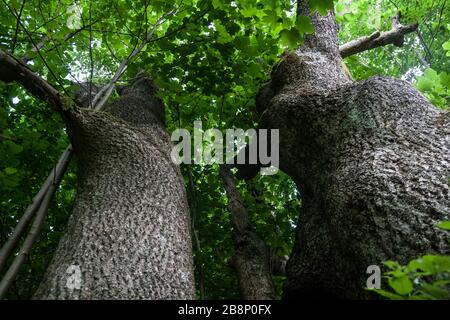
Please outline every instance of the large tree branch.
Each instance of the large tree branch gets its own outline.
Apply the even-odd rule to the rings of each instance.
[[[9,83],[15,81],[19,83],[31,94],[44,101],[48,102],[57,111],[61,113],[63,109],[63,101],[58,91],[45,80],[31,70],[22,62],[0,49],[0,80]]]
[[[379,47],[380,47],[392,44],[398,47],[404,46],[404,39],[405,35],[416,31],[418,27],[417,23],[403,26],[399,22],[399,14],[393,20],[393,29],[389,31],[385,32],[375,32],[374,34],[354,40],[339,47],[340,54],[343,58]]]

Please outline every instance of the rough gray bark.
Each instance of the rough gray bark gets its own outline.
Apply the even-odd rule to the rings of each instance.
[[[261,127],[280,129],[280,168],[292,177],[301,191],[303,205],[300,216],[295,246],[287,266],[286,298],[369,298],[364,290],[367,277],[366,270],[369,265],[382,265],[383,261],[393,259],[404,262],[430,252],[449,253],[449,248],[445,234],[435,227],[437,221],[450,218],[450,116],[431,105],[424,97],[408,84],[399,80],[377,77],[361,82],[353,82],[343,69],[336,38],[337,29],[333,13],[325,17],[310,13],[304,1],[299,1],[299,11],[312,17],[316,30],[295,53],[288,53],[274,69],[271,82],[263,87],[257,99],[257,108],[261,114]],[[243,172],[242,177],[250,178]]]
[[[163,104],[154,94],[156,89],[151,80],[141,77],[124,90],[121,98],[105,108],[105,112],[78,108],[66,111],[68,128],[78,162],[78,188],[73,211],[66,233],[61,241],[45,277],[35,295],[39,299],[194,299],[194,287],[189,214],[183,182],[179,169],[170,159],[171,141],[165,130]],[[76,274],[68,273],[70,265],[80,269],[81,274],[79,290],[74,278]]]
[[[233,239],[235,251],[230,263],[236,271],[238,275],[241,295],[242,298],[248,300],[271,300],[276,298],[272,276],[270,262],[270,250],[263,240],[259,237],[251,223],[246,209],[242,202],[239,192],[236,187],[235,181],[232,175],[225,166],[221,166],[220,173],[228,199],[228,208],[230,212],[230,218],[233,229]]]

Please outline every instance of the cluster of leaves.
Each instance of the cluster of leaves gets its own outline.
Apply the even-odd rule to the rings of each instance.
[[[418,77],[416,85],[418,90],[419,90],[435,105],[443,109],[447,109],[450,104],[450,74],[444,71],[440,73],[436,72],[434,69],[428,68],[422,76]]]
[[[389,270],[384,274],[392,291],[388,291],[380,289],[374,289],[378,294],[388,299],[395,300],[445,300],[450,299],[450,256],[436,255],[427,255],[413,260],[406,265],[402,265],[394,261],[386,261],[385,264]],[[445,221],[438,225],[439,228],[450,231],[450,221]]]
[[[422,76],[418,77],[416,86],[433,104],[443,109],[449,108],[450,104],[450,73],[443,71],[439,73],[435,70],[429,67]],[[441,45],[446,52],[446,57],[450,57],[450,40]],[[450,31],[450,23],[447,27]]]

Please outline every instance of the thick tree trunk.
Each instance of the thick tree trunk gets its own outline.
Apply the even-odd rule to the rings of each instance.
[[[165,131],[162,101],[154,97],[155,88],[150,79],[141,78],[125,89],[120,99],[106,108],[104,113],[85,109],[68,111],[68,128],[78,162],[78,189],[73,211],[66,233],[61,241],[45,277],[34,297],[43,299],[194,299],[194,288],[189,214],[183,182],[179,169],[170,159],[171,141]]]
[[[435,226],[437,222],[450,217],[450,114],[439,111],[411,86],[403,81],[379,77],[355,84],[343,70],[336,38],[336,25],[333,13],[325,17],[310,13],[304,1],[300,1],[299,8],[302,14],[311,15],[317,34],[308,36],[303,46],[294,53],[287,54],[273,71],[271,82],[262,89],[257,99],[258,109],[262,114],[262,127],[280,129],[280,167],[294,179],[302,195],[303,202],[296,241],[287,269],[285,298],[327,298],[368,298],[364,289],[367,277],[366,270],[369,265],[382,265],[383,261],[393,259],[404,262],[430,252],[448,252],[447,238]]]

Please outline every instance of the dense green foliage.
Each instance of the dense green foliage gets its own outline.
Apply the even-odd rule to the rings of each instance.
[[[76,81],[92,81],[100,85],[108,82],[122,60],[128,56],[162,14],[175,10],[156,31],[152,39],[130,65],[121,81],[125,82],[143,69],[155,78],[166,106],[168,132],[180,127],[192,131],[194,120],[201,120],[204,128],[254,128],[257,124],[254,98],[261,85],[269,79],[271,69],[285,49],[295,48],[306,34],[314,32],[309,18],[300,16],[296,20],[294,1],[284,0],[198,0],[78,1],[2,0],[0,7],[0,48],[20,57],[27,55],[33,58],[29,66],[69,97]],[[399,8],[403,14],[403,22],[420,22],[420,33],[409,34],[404,48],[382,47],[347,59],[346,63],[355,79],[365,79],[376,74],[398,77],[414,83],[437,107],[448,108],[450,99],[450,2],[443,0],[410,1],[358,0],[354,1],[335,1],[342,43],[381,30],[389,30],[391,18]],[[30,96],[17,84],[0,84],[0,244],[4,243],[68,142],[62,121],[47,105]],[[192,214],[197,288],[198,296],[206,299],[239,298],[237,277],[227,263],[233,252],[227,201],[216,166],[191,165],[182,167]],[[252,181],[238,185],[259,235],[281,255],[288,255],[292,246],[296,219],[300,211],[301,200],[292,181],[284,174],[269,177],[259,177]],[[72,164],[56,195],[42,234],[31,256],[9,293],[8,298],[29,298],[38,284],[65,227],[76,189],[76,168]],[[311,0],[314,7],[322,13],[333,6],[333,0]],[[29,52],[33,45],[41,42],[45,37],[49,37],[39,54]],[[409,269],[393,264],[387,265],[407,274],[421,262],[417,260]],[[283,279],[277,277],[276,282],[280,293]]]
[[[389,299],[396,300],[446,300],[450,299],[450,294],[448,288],[450,281],[450,256],[434,255],[427,255],[413,260],[406,265],[402,265],[394,261],[386,261],[385,264],[389,270],[384,274],[389,286],[392,290],[390,291],[379,289],[375,291],[382,296]],[[444,221],[436,227],[450,231],[450,221]]]

